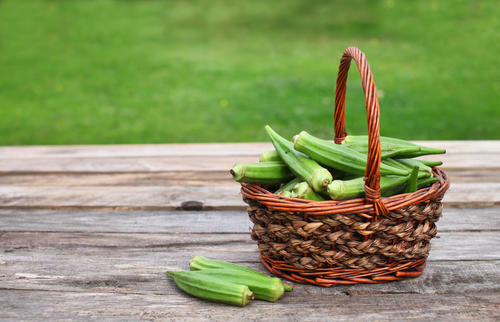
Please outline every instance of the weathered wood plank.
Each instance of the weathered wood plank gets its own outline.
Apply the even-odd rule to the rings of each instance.
[[[168,144],[108,145],[84,145],[62,146],[6,146],[0,147],[0,159],[22,158],[27,159],[56,158],[74,158],[141,157],[176,156],[233,156],[238,155],[257,156],[262,152],[274,148],[270,142],[264,142],[262,143],[208,143]],[[494,143],[492,149],[494,152]]]
[[[0,175],[0,186],[62,186],[66,187],[79,186],[165,186],[174,185],[197,186],[229,185],[233,185],[234,181],[228,171],[173,171],[171,172],[155,172],[133,173],[63,173],[53,174],[49,173],[29,174]],[[491,171],[490,173],[487,177],[491,177]],[[479,181],[476,178],[475,182]]]
[[[0,248],[16,254],[17,250],[26,248],[30,252],[34,251],[41,252],[46,247],[55,248],[70,252],[77,260],[79,256],[72,251],[76,249],[98,249],[103,248],[107,250],[128,248],[139,249],[154,249],[159,252],[165,251],[172,252],[182,252],[183,256],[192,256],[192,251],[207,252],[244,252],[256,256],[257,247],[255,242],[250,239],[249,234],[202,234],[184,233],[162,234],[150,233],[146,234],[134,233],[84,233],[62,232],[4,232],[0,237]],[[440,238],[433,239],[433,248],[430,256],[430,260],[500,260],[500,235],[497,231],[487,232],[443,232],[439,233]]]
[[[76,158],[72,157],[46,158],[35,159],[31,158],[10,158],[0,159],[0,173],[37,173],[42,172],[55,173],[82,172],[86,173],[137,172],[195,171],[227,171],[237,162],[258,162],[258,155],[226,155],[204,156],[180,155],[171,155],[169,156],[129,157],[84,157]],[[432,156],[427,156],[426,159],[433,160],[440,160],[444,162],[443,169],[472,169],[481,168],[491,170],[500,170],[500,154],[484,154],[451,154]]]
[[[24,158],[29,159],[52,158],[86,158],[109,157],[138,157],[161,156],[189,156],[242,155],[255,156],[266,150],[272,149],[271,143],[267,142],[259,143],[213,143],[191,144],[159,144],[123,145],[87,145],[65,146],[8,146],[0,147],[0,159]],[[447,150],[447,154],[479,154],[484,153],[491,154],[500,153],[500,142],[497,140],[472,140],[470,141],[414,141],[415,143],[433,147],[444,148]]]
[[[234,182],[228,171],[180,171],[158,172],[113,173],[50,173],[6,174],[0,175],[0,186],[63,186],[67,187],[78,186],[158,186],[175,185],[198,186],[230,185]],[[446,169],[446,172],[453,184],[458,183],[496,183],[500,182],[500,169],[480,169]]]
[[[240,210],[246,208],[239,193],[240,185],[234,182],[230,184],[221,186],[98,186],[51,187],[11,186],[0,186],[0,208],[35,208],[114,209],[118,208],[139,210],[172,209],[183,209],[187,201],[196,201],[198,209],[212,210],[216,209],[223,210]],[[469,183],[465,184],[452,184],[443,201],[445,205],[461,207],[479,207],[500,205],[500,183]]]
[[[133,293],[175,294],[172,286],[163,284],[165,270],[188,269],[188,262],[195,254],[243,264],[265,272],[258,260],[257,247],[247,234],[208,234],[93,234],[71,233],[4,233],[0,238],[0,249],[2,253],[0,269],[0,286],[5,289],[29,289],[68,291],[99,291]],[[500,240],[491,233],[454,233],[443,233],[441,239],[435,240],[424,276],[416,279],[410,279],[396,283],[339,287],[326,290],[313,287],[304,289],[309,294],[340,294],[347,292],[354,294],[383,293],[455,293],[477,291],[500,291],[500,251],[493,246]]]
[[[107,292],[114,293],[175,295],[179,292],[172,283],[165,283],[166,278],[165,271],[188,269],[186,262],[160,267],[148,263],[146,258],[132,263],[128,261],[124,264],[118,264],[113,261],[106,263],[92,257],[92,262],[86,258],[81,262],[93,266],[83,269],[73,261],[69,261],[62,255],[62,268],[54,267],[53,263],[43,260],[46,270],[40,264],[36,267],[24,262],[25,266],[14,265],[1,273],[0,280],[0,289],[9,290],[34,290],[76,292]],[[397,293],[402,294],[452,294],[470,292],[500,291],[500,261],[470,261],[461,263],[456,261],[429,261],[423,274],[417,278],[400,281],[396,283],[372,284],[363,284],[352,286],[341,286],[325,289],[307,285],[296,284],[294,295],[315,296],[338,294],[346,294],[352,295]],[[263,272],[268,273],[260,263],[252,262],[240,262],[244,265]],[[113,260],[118,256],[113,255]]]
[[[138,211],[74,210],[70,211],[64,210],[44,210],[0,209],[0,220],[2,224],[0,230],[5,231],[45,231],[78,232],[120,232],[163,233],[182,232],[205,233],[247,233],[252,225],[245,211]],[[467,231],[500,230],[500,208],[480,208],[464,209],[445,207],[443,211],[443,216],[438,223],[439,232],[452,231]]]
[[[175,156],[153,157],[123,157],[101,158],[69,158],[21,159],[13,158],[0,160],[0,173],[26,173],[37,172],[62,173],[73,172],[96,173],[107,173],[116,172],[120,173],[141,172],[189,171],[228,171],[237,162],[256,162],[259,160],[254,156],[223,156]]]
[[[239,193],[239,185],[234,183],[229,186],[219,186],[215,187],[201,186],[167,186],[163,187],[133,186],[101,187],[73,187],[69,189],[65,187],[52,187],[48,190],[44,187],[20,187],[0,186],[0,207],[55,208],[106,208],[111,209],[115,208],[134,209],[182,209],[187,202],[196,201],[196,207],[200,209],[245,209],[244,204]]]
[[[57,320],[61,319],[80,320],[166,320],[211,321],[215,320],[242,321],[313,321],[334,319],[341,321],[398,320],[410,319],[415,320],[496,320],[500,319],[499,299],[498,294],[490,293],[452,294],[448,295],[436,294],[388,294],[378,297],[367,295],[352,296],[344,295],[324,295],[310,298],[307,294],[309,301],[304,301],[304,296],[291,293],[277,303],[270,303],[262,301],[256,301],[243,308],[205,302],[184,294],[168,296],[156,295],[90,293],[24,291],[0,291],[0,300],[4,303],[0,318],[5,319],[46,319]]]

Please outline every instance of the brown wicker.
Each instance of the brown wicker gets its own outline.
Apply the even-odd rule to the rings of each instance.
[[[441,199],[449,186],[449,181],[445,173],[437,167],[433,168],[434,174],[440,180],[431,186],[412,193],[406,193],[384,198],[380,196],[380,170],[381,153],[379,123],[379,106],[372,74],[364,53],[354,46],[346,49],[341,59],[338,74],[335,101],[335,143],[340,144],[346,136],[344,116],[345,106],[346,81],[351,59],[355,60],[359,70],[366,99],[369,145],[367,166],[365,176],[365,198],[342,201],[314,201],[278,196],[258,185],[242,183],[241,191],[245,202],[249,205],[248,212],[254,225],[251,236],[257,242],[262,263],[273,273],[296,282],[327,286],[343,284],[376,283],[399,280],[421,275],[430,249],[430,241],[437,233],[435,223],[441,215],[442,209]]]

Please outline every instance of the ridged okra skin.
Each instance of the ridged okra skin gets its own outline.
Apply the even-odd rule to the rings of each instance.
[[[422,163],[417,163],[419,162],[411,163],[414,165],[410,165],[410,163],[404,163],[399,160],[397,160],[390,158],[388,158],[382,161],[383,163],[391,166],[400,168],[405,170],[412,171],[414,166],[418,166],[419,168],[418,174],[418,178],[422,178],[429,177],[432,175],[432,170],[424,164]],[[416,160],[414,161],[418,161],[420,160]]]
[[[411,193],[416,191],[417,189],[417,183],[419,171],[419,167],[418,166],[414,166],[410,175],[408,179],[405,192],[407,193]]]
[[[205,269],[196,271],[192,271],[192,273],[214,277],[224,281],[236,284],[245,285],[253,292],[255,299],[265,300],[270,302],[274,302],[281,298],[284,294],[284,287],[280,279],[276,278],[273,278],[245,271],[226,268],[222,269],[213,268],[215,269]]]
[[[306,154],[319,163],[324,165],[347,173],[351,173],[359,175],[364,175],[366,170],[367,156],[352,149],[344,145],[340,145],[329,141],[320,139],[311,135],[305,131],[301,131],[298,135],[294,137],[294,148],[298,151]],[[380,168],[380,173],[383,175],[409,175],[408,171],[381,163]]]
[[[382,157],[405,158],[412,158],[425,155],[434,154],[441,154],[446,153],[446,150],[418,145],[408,141],[390,137],[385,137],[381,136]],[[368,149],[368,136],[364,135],[357,136],[355,135],[348,135],[342,143],[361,152],[367,153]],[[410,148],[418,148],[413,152]],[[392,154],[388,153],[392,150]]]
[[[418,166],[420,172],[421,171],[428,173],[428,176],[432,176],[432,168],[429,166],[428,166],[420,160],[416,159],[397,159],[395,160],[406,166],[406,167],[411,169],[416,166],[417,168]]]
[[[195,256],[190,262],[190,270],[198,270],[214,268],[225,268],[239,270],[261,275],[267,277],[267,276],[251,268],[244,266],[228,262],[217,260],[209,259],[205,257],[201,256]]]
[[[321,201],[325,200],[324,198],[315,192],[314,191],[307,183],[308,182],[303,182],[296,184],[293,188],[291,193],[291,197],[309,200]]]
[[[433,177],[428,177],[417,181],[417,189],[421,189],[429,186],[439,181],[439,178]]]
[[[276,184],[284,182],[294,177],[294,176],[286,164],[280,161],[268,161],[270,162],[247,163],[238,163],[234,165],[230,172],[236,182],[242,182],[258,184]]]
[[[293,144],[279,135],[268,125],[265,128],[276,150],[281,158],[295,175],[305,181],[317,192],[325,191],[326,186],[333,180],[332,176],[328,170],[322,167],[315,161],[304,156],[293,149]]]
[[[334,180],[327,188],[328,193],[333,200],[344,200],[362,197],[365,193],[364,187],[365,183],[363,176],[352,180]],[[381,176],[380,183],[381,195],[386,196],[395,194],[401,191],[408,179],[408,176]]]
[[[283,195],[285,192],[291,193],[292,189],[296,186],[295,185],[301,182],[301,179],[297,178],[295,178],[290,181],[286,183],[276,191],[275,190],[275,194],[279,195]]]
[[[254,274],[262,277],[269,278],[268,276],[246,266],[236,264],[228,262],[217,260],[209,259],[202,256],[195,256],[190,263],[190,269],[193,270],[216,269],[229,269],[238,270]],[[294,288],[290,286],[285,284],[284,283],[285,291],[290,291]]]
[[[244,306],[254,299],[254,294],[250,290],[248,286],[229,282],[209,275],[193,274],[197,272],[185,271],[176,272],[168,271],[167,274],[169,277],[173,278],[178,287],[187,293],[191,295],[211,301],[220,302],[240,306]]]
[[[261,153],[259,160],[260,162],[277,161],[282,161],[281,158],[276,150],[271,150]]]
[[[433,167],[442,165],[444,163],[441,161],[436,161],[424,160],[420,160],[422,163],[430,167]]]

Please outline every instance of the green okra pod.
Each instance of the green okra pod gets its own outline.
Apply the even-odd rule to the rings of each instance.
[[[397,159],[395,160],[401,163],[410,169],[411,169],[416,166],[419,167],[419,171],[422,171],[428,174],[427,176],[432,176],[432,168],[424,164],[421,160],[415,159]]]
[[[307,183],[308,182],[300,182],[302,183],[297,183],[293,188],[291,193],[291,197],[296,198],[311,200],[321,201],[325,200],[324,198],[315,192],[314,191]]]
[[[295,186],[297,184],[302,181],[298,178],[295,178],[290,181],[286,183],[275,192],[275,194],[284,196],[285,191],[286,192],[288,192],[288,198],[290,195],[290,193]]]
[[[259,275],[249,272],[227,268],[223,269],[216,269],[207,269],[192,271],[193,275],[205,275],[220,279],[227,282],[242,285],[246,285],[253,292],[255,299],[265,300],[267,301],[274,302],[283,296],[284,292],[284,287],[280,279]]]
[[[349,180],[335,180],[326,188],[332,200],[346,200],[361,197],[365,195],[365,189],[364,191],[365,182],[363,176],[358,178]],[[380,183],[381,195],[386,196],[391,195],[400,191],[408,179],[408,176],[381,176]]]
[[[405,163],[398,161],[400,160],[395,160],[391,158],[388,158],[382,161],[385,164],[395,167],[399,167],[399,168],[407,170],[411,172],[413,170],[413,166],[412,167],[409,163]],[[419,164],[416,163],[412,165],[418,166],[419,166],[418,178],[422,178],[431,176],[432,172],[427,170],[427,168],[424,164]],[[423,167],[421,168],[420,169],[420,165]]]
[[[420,189],[427,187],[439,181],[439,178],[433,177],[428,177],[417,181],[417,188]]]
[[[260,184],[276,184],[281,183],[293,178],[293,174],[285,163],[278,161],[268,161],[270,162],[247,163],[238,163],[234,165],[230,172],[236,182],[242,182]]]
[[[418,166],[414,166],[411,173],[410,174],[407,184],[405,192],[408,193],[415,192],[417,189],[417,180],[419,171],[419,167]]]
[[[268,124],[265,128],[272,141],[273,145],[283,161],[287,164],[290,169],[295,175],[308,183],[315,191],[319,192],[323,191],[332,180],[332,176],[328,170],[322,167],[315,161],[304,156],[293,149],[293,144],[276,133]]]
[[[275,150],[271,150],[261,153],[259,160],[260,162],[277,161],[282,161],[277,151]]]
[[[424,160],[420,160],[421,162],[427,166],[432,167],[439,166],[443,164],[443,162],[441,161],[436,161]]]
[[[302,130],[298,135],[294,137],[294,148],[298,151],[304,153],[321,164],[343,172],[361,175],[365,174],[367,162],[367,156],[352,149],[344,145],[340,145],[333,142],[317,138]],[[409,174],[408,170],[397,168],[381,163],[380,166],[380,171],[381,175],[401,175],[405,176]]]
[[[266,275],[246,266],[236,264],[219,260],[209,259],[205,257],[201,256],[195,256],[190,263],[190,270],[217,269],[227,269],[238,270],[254,274],[262,277],[271,278]],[[284,283],[285,291],[290,291],[294,288],[290,286],[285,284]]]
[[[208,300],[217,302],[221,302],[234,305],[243,306],[247,305],[250,301],[254,299],[254,295],[248,286],[229,282],[212,276],[199,274],[191,274],[195,272],[187,271],[177,271],[179,272],[168,271],[167,274],[169,277],[173,278],[178,287],[187,293],[194,296]]]
[[[429,147],[418,145],[408,141],[400,139],[390,137],[386,137],[380,136],[381,143],[382,155],[387,151],[392,151],[401,150],[397,153],[392,153],[391,157],[404,158],[411,158],[424,155],[433,154],[442,154],[447,151],[443,149]],[[348,135],[342,143],[352,148],[356,147],[359,152],[367,153],[368,149],[368,136],[364,135],[357,136],[355,135]],[[404,148],[411,148],[409,147],[415,148],[416,147],[419,149],[415,151],[404,151]]]

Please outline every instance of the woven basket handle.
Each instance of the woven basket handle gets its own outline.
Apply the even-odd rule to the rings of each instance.
[[[367,201],[373,204],[376,215],[385,214],[389,213],[387,209],[380,199],[380,172],[381,152],[379,118],[379,104],[376,93],[372,72],[363,52],[356,47],[350,47],[345,50],[341,59],[336,84],[335,107],[334,119],[335,123],[335,143],[340,144],[347,135],[345,128],[345,107],[346,83],[348,72],[352,59],[354,59],[360,72],[362,85],[364,91],[368,125],[368,137],[369,145],[368,150],[367,165],[365,175],[365,197]]]

